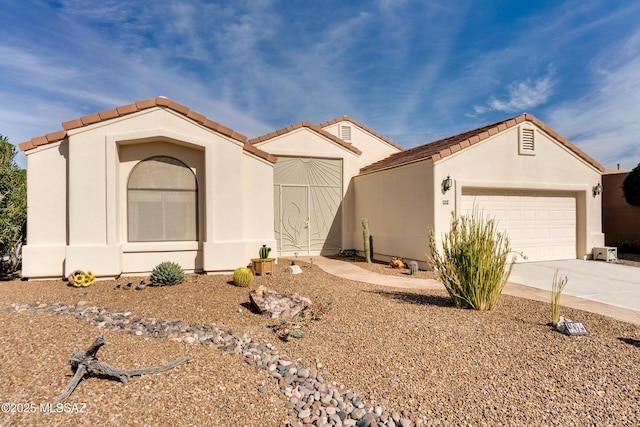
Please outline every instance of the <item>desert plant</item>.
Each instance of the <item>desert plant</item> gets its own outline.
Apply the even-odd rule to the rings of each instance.
[[[310,306],[306,308],[294,318],[290,320],[283,319],[280,323],[271,327],[278,335],[281,340],[286,341],[290,338],[302,338],[306,337],[306,333],[302,329],[312,322],[321,320],[332,308],[332,301],[320,302],[317,296]]]
[[[26,223],[26,171],[19,168],[15,161],[17,150],[15,146],[11,144],[5,136],[0,135],[0,276],[6,275],[11,276],[20,268],[21,260],[21,246],[24,239]],[[4,255],[8,255],[8,261],[4,260]]]
[[[560,317],[559,309],[560,297],[568,281],[568,276],[560,277],[558,275],[559,270],[556,270],[553,280],[552,285],[551,297],[552,317],[552,327],[557,327]]]
[[[516,257],[508,258],[511,252],[509,240],[506,234],[497,231],[497,221],[493,218],[486,216],[475,206],[469,215],[457,218],[452,214],[451,230],[443,236],[442,253],[437,250],[433,230],[430,231],[429,239],[430,261],[457,307],[467,306],[479,310],[492,310],[512,270]]]
[[[407,264],[408,267],[410,271],[410,275],[415,275],[418,273],[419,267],[417,262],[415,261],[409,261]]]
[[[252,282],[254,277],[252,271],[248,268],[244,267],[240,267],[234,270],[233,277],[233,282],[238,286],[244,287],[248,287],[251,282]]]
[[[271,248],[266,246],[267,245],[262,245],[262,246],[259,250],[259,255],[260,259],[268,259],[270,254]]]
[[[154,286],[171,286],[179,284],[184,281],[185,273],[181,266],[174,262],[166,261],[157,265],[152,271],[150,279],[150,284]]]
[[[371,256],[371,245],[370,234],[368,226],[368,220],[369,219],[365,218],[362,220],[363,232],[364,248],[365,258],[367,263],[372,263]]]

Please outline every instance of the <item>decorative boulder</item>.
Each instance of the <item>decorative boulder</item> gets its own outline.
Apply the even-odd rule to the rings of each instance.
[[[301,274],[302,272],[302,270],[300,266],[293,264],[295,265],[291,265],[286,268],[286,272],[292,274]]]
[[[259,286],[256,290],[250,292],[249,296],[252,303],[262,314],[272,318],[289,317],[293,317],[311,305],[311,300],[307,298],[299,296],[298,294],[281,294],[270,290],[263,286]]]

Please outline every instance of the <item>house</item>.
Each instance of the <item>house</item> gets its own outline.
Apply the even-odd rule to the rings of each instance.
[[[302,122],[250,140],[238,133],[162,96],[64,122],[63,129],[20,144],[27,157],[28,203],[27,245],[23,249],[23,277],[58,278],[78,269],[92,269],[97,276],[112,277],[121,274],[146,274],[165,259],[177,262],[188,271],[227,272],[256,258],[261,244],[272,246],[276,256],[334,254],[341,248],[363,248],[361,219],[368,217],[377,259],[402,256],[425,263],[429,228],[439,237],[448,230],[451,213],[462,214],[476,203],[496,216],[511,238],[514,249],[525,253],[529,260],[582,258],[604,242],[599,195],[593,192],[604,168],[532,116],[527,114],[426,145],[407,150],[346,115],[318,125]]]
[[[91,269],[97,276],[112,277],[121,274],[147,273],[160,262],[170,260],[179,263],[185,270],[210,272],[229,271],[257,257],[259,246],[282,247],[281,253],[335,253],[343,242],[342,221],[348,210],[342,208],[350,177],[363,166],[403,149],[346,116],[319,126],[303,123],[252,140],[165,97],[157,97],[64,122],[63,129],[20,144],[27,157],[28,205],[27,245],[23,248],[23,276],[33,278],[59,278],[79,269]],[[281,156],[279,167],[275,156],[262,150],[260,146],[268,146]],[[303,175],[288,176],[289,170],[303,169]],[[296,218],[291,212],[294,206],[302,209]],[[299,233],[296,238],[285,238],[286,233]],[[278,198],[274,209],[274,187]],[[274,212],[277,216],[274,237]],[[308,204],[299,203],[306,196]]]
[[[528,261],[585,258],[591,256],[592,248],[605,243],[601,225],[601,198],[595,187],[601,186],[602,166],[532,115],[524,114],[395,154],[365,167],[354,178],[355,218],[368,218],[376,253],[387,257],[396,255],[424,262],[429,230],[433,230],[436,241],[441,242],[443,234],[449,231],[452,215],[466,214],[476,206],[498,220],[498,229],[508,232],[512,249],[525,255]]]

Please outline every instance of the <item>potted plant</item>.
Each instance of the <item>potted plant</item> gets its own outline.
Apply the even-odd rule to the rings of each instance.
[[[259,250],[259,255],[260,259],[268,259],[270,254],[271,248],[266,246],[267,245],[262,245],[262,246]]]

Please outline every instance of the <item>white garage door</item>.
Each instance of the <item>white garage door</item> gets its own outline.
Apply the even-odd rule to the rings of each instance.
[[[474,204],[497,219],[499,231],[507,231],[513,250],[524,253],[528,261],[536,261],[570,259],[576,259],[576,200],[575,195],[563,193],[549,193],[502,190],[463,189],[461,213],[465,214],[472,210]]]

